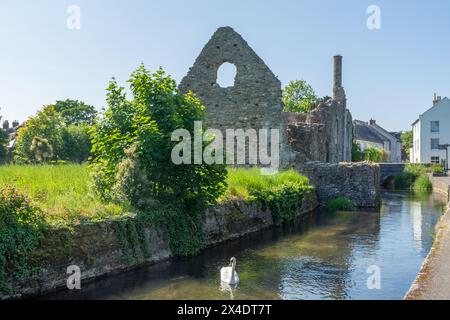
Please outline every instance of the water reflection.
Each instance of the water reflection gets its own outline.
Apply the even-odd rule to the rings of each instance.
[[[412,282],[432,244],[435,225],[442,211],[443,203],[428,194],[416,194],[396,192],[384,192],[381,212],[330,213],[320,212],[309,215],[289,226],[265,231],[225,245],[213,248],[194,258],[176,259],[170,262],[109,278],[86,285],[78,292],[62,292],[45,297],[60,299],[401,299]],[[241,280],[237,287],[224,287],[220,281],[220,268],[225,265],[231,256],[235,256],[238,262],[237,269]],[[371,290],[367,289],[368,268],[374,265],[381,269],[381,290]]]

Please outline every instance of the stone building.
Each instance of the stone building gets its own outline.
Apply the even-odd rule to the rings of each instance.
[[[297,154],[297,162],[315,161],[332,163],[347,162],[351,162],[351,151],[353,136],[353,130],[352,117],[350,112],[346,106],[346,97],[344,89],[342,86],[342,57],[338,55],[334,57],[334,75],[333,98],[319,103],[311,112],[305,113],[284,113],[284,118],[286,126],[286,132],[287,142]]]
[[[222,27],[217,30],[201,52],[194,64],[180,84],[180,89],[185,92],[192,90],[206,107],[206,121],[208,127],[224,130],[229,128],[238,129],[279,129],[280,135],[280,153],[281,167],[285,168],[293,165],[298,162],[315,161],[337,163],[341,161],[351,161],[352,129],[352,120],[350,112],[346,109],[346,99],[344,90],[342,86],[342,56],[335,56],[333,99],[319,104],[312,112],[303,114],[287,113],[282,112],[282,90],[280,81],[240,35],[229,27]],[[218,69],[225,63],[230,63],[236,66],[235,86],[223,88],[217,82]]]

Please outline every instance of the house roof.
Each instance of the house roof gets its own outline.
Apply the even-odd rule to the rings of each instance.
[[[450,100],[448,97],[444,97],[431,107],[424,112],[424,113],[419,116],[421,116],[426,113],[437,107],[438,107],[444,102],[448,103]],[[413,126],[420,121],[420,117],[411,125]]]
[[[388,140],[388,139],[384,137],[368,124],[365,122],[359,120],[355,120],[354,123],[355,133],[356,139],[378,143],[383,143]]]

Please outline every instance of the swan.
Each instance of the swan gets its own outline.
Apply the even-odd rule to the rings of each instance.
[[[233,257],[230,259],[230,263],[228,267],[223,267],[221,270],[221,281],[227,284],[232,285],[239,283],[239,277],[236,271],[235,272],[236,266],[236,259],[237,258]]]

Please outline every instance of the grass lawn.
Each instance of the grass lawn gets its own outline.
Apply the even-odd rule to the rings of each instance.
[[[42,165],[32,166],[6,165],[0,167],[0,188],[6,185],[12,185],[29,195],[44,212],[47,222],[51,224],[75,224],[85,220],[95,221],[130,214],[131,208],[126,204],[103,203],[91,188],[91,178],[85,165]],[[261,176],[259,169],[230,169],[227,179],[229,189],[218,201],[223,201],[237,198],[249,200],[252,192],[273,189],[278,187],[287,182],[297,183],[308,186],[308,179],[291,170],[271,176]]]
[[[78,223],[84,219],[91,220],[99,220],[110,217],[123,215],[128,211],[128,207],[115,204],[107,203],[103,203],[91,189],[91,179],[85,166],[79,165],[43,165],[31,166],[6,165],[0,167],[0,188],[6,185],[12,185],[32,198],[40,208],[44,210],[46,219],[51,224],[65,224]]]
[[[295,183],[300,185],[309,186],[309,180],[305,177],[293,170],[284,171],[274,175],[260,175],[261,170],[257,168],[250,169],[232,168],[228,168],[228,178],[227,176],[228,189],[226,193],[221,199],[231,199],[236,198],[248,200],[251,198],[251,193],[266,190],[273,190],[287,183]]]

